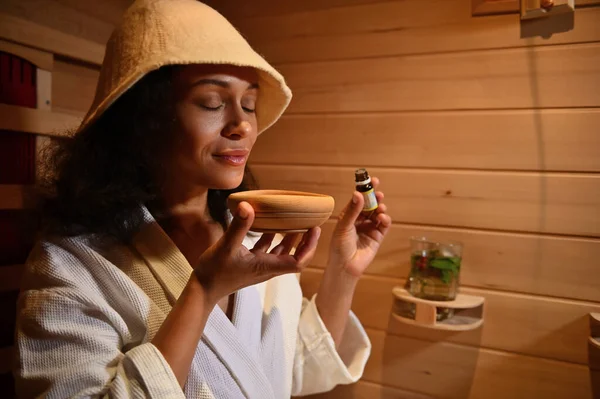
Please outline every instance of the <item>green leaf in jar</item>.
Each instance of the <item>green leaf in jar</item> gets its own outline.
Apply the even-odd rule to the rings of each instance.
[[[450,283],[452,279],[454,274],[452,270],[442,270],[441,273],[441,279],[444,284],[448,284]]]
[[[456,258],[458,260],[458,264],[456,263],[455,258],[442,258],[432,259],[428,266],[440,270],[441,279],[443,283],[448,284],[452,281],[453,278],[458,278],[460,267],[460,258]]]
[[[449,270],[456,269],[457,265],[452,261],[448,258],[440,258],[436,259],[433,259],[429,264],[431,267],[443,270]]]
[[[461,258],[459,257],[450,257],[452,258],[448,258],[451,262],[455,264],[458,268],[460,268],[461,262]]]

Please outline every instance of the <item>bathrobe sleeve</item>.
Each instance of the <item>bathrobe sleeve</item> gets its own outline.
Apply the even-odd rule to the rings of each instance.
[[[297,343],[294,364],[292,395],[299,396],[328,391],[340,384],[348,384],[353,383],[360,379],[371,350],[371,344],[365,331],[355,315],[351,312],[339,349],[337,350],[332,337],[326,328],[318,312],[315,302],[316,295],[310,300],[304,299],[299,323]]]
[[[44,396],[57,398],[90,397],[127,398],[184,398],[183,392],[168,364],[159,351],[150,342],[140,345],[124,353],[120,344],[120,338],[106,316],[101,310],[48,291],[28,291],[21,297],[22,308],[18,323],[17,338],[20,363],[16,376],[18,391],[21,397],[31,397]]]
[[[14,371],[18,397],[79,398],[185,398],[184,394],[172,370],[160,352],[149,342],[127,349],[127,342],[133,337],[144,337],[145,331],[132,315],[135,303],[122,297],[123,308],[130,311],[116,312],[102,287],[112,285],[113,282],[97,282],[90,278],[80,260],[58,246],[49,246],[28,262],[25,279],[29,281],[29,287],[23,288],[19,297],[16,335],[17,363]],[[106,262],[98,260],[94,265],[94,270],[101,270]]]

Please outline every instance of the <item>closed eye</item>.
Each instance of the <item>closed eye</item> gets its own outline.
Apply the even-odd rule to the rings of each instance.
[[[206,110],[211,111],[217,111],[223,108],[224,107],[224,103],[223,103],[215,107],[213,107],[209,106],[200,104],[200,107]]]

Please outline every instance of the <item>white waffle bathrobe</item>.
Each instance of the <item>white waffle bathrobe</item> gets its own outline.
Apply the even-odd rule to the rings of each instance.
[[[370,343],[362,327],[352,313],[338,352],[317,311],[314,300],[303,299],[296,275],[285,275],[237,292],[231,322],[217,305],[211,313],[194,357],[186,385],[183,391],[161,353],[150,342],[186,284],[193,269],[183,255],[146,210],[146,226],[136,235],[133,246],[99,247],[93,240],[80,237],[40,242],[29,258],[19,303],[17,331],[18,364],[16,369],[17,391],[22,397],[45,396],[51,398],[83,397],[138,398],[227,398],[276,399],[331,390],[335,385],[352,383],[360,378],[370,352]],[[251,248],[258,237],[247,236],[244,245]]]

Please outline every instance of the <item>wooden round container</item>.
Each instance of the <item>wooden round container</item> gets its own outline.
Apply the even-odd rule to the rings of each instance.
[[[249,203],[255,211],[255,219],[251,230],[258,232],[303,232],[313,227],[320,226],[328,220],[334,208],[335,202],[332,196],[314,193],[280,190],[252,190],[231,194],[228,198],[227,205],[233,215],[240,202],[244,201]]]

